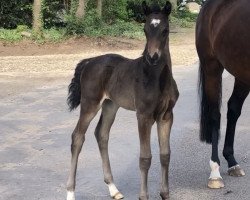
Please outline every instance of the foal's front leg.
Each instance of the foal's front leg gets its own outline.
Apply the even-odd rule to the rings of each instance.
[[[160,152],[160,158],[162,174],[161,186],[161,190],[160,194],[163,200],[165,200],[169,198],[169,191],[168,176],[169,172],[170,152],[170,133],[173,122],[173,115],[171,111],[168,115],[167,119],[162,119],[157,121],[158,138],[159,142]]]
[[[140,143],[140,154],[139,165],[141,173],[141,186],[139,199],[142,200],[148,200],[149,196],[148,195],[147,181],[148,177],[148,171],[150,167],[151,163],[152,156],[151,154],[150,139],[151,129],[154,122],[153,118],[142,114],[137,114],[138,124],[139,133]]]

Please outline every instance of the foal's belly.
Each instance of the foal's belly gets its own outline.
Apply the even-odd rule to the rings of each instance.
[[[122,90],[121,88],[116,88],[112,90],[106,92],[107,98],[108,98],[113,102],[118,105],[118,106],[128,110],[135,111],[135,105],[134,94],[132,92],[127,89]]]

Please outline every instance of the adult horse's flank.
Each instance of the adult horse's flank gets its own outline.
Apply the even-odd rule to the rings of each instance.
[[[222,80],[222,73],[224,69],[230,72],[235,78],[234,90],[228,102],[227,125],[225,142],[223,151],[223,155],[228,163],[228,173],[232,176],[244,176],[245,174],[238,164],[234,157],[234,148],[233,150],[236,123],[241,113],[242,106],[249,93],[250,87],[250,8],[250,0],[208,0],[203,7],[198,18],[196,30],[196,44],[198,53],[200,60],[200,94],[201,98],[200,119],[200,139],[208,143],[212,144],[212,154],[210,162],[211,169],[211,173],[208,184],[209,188],[220,188],[225,186],[219,171],[220,162],[218,154],[218,144],[220,129],[220,109]]]
[[[178,92],[177,87],[172,75],[171,63],[169,49],[169,22],[168,17],[171,11],[171,5],[168,1],[162,10],[158,5],[148,7],[144,1],[142,5],[146,18],[146,22],[144,27],[147,43],[142,57],[134,60],[128,59],[118,55],[111,54],[88,59],[81,61],[76,68],[74,77],[69,87],[69,92],[68,103],[72,111],[75,108],[80,104],[80,117],[77,125],[72,135],[72,141],[71,150],[72,154],[70,175],[67,184],[67,200],[75,199],[75,181],[78,157],[85,139],[85,134],[90,122],[94,117],[100,108],[102,108],[101,116],[95,131],[95,135],[97,140],[102,160],[104,177],[104,181],[108,186],[111,197],[118,199],[122,199],[123,195],[119,192],[114,183],[109,161],[108,148],[109,133],[119,107],[135,111],[137,116],[140,142],[140,156],[139,163],[141,174],[141,179],[140,200],[148,200],[147,178],[149,169],[151,164],[151,157],[150,137],[152,125],[156,122],[157,124],[160,152],[160,159],[162,172],[161,195],[162,199],[168,199],[169,195],[168,177],[168,173],[170,157],[170,147],[169,142],[170,132],[173,121],[173,109],[178,97]]]

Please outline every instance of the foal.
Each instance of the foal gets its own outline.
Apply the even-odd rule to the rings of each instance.
[[[143,1],[142,6],[146,17],[146,21],[144,29],[147,40],[147,43],[142,57],[134,60],[125,58],[119,55],[111,54],[96,57],[84,60],[79,63],[76,68],[74,77],[69,87],[69,92],[68,103],[71,110],[76,108],[80,103],[80,117],[76,127],[72,135],[72,141],[71,150],[72,154],[70,175],[67,184],[67,199],[71,200],[75,199],[74,191],[75,189],[75,181],[78,157],[85,139],[85,133],[90,123],[100,108],[102,108],[101,116],[95,131],[95,135],[99,148],[101,156],[104,176],[104,181],[108,186],[111,197],[122,200],[123,196],[115,186],[110,166],[108,151],[108,147],[109,133],[119,107],[135,111],[137,117],[140,142],[140,156],[139,163],[141,174],[141,186],[139,200],[148,200],[147,179],[152,157],[150,143],[150,135],[152,126],[156,120],[160,149],[160,157],[162,173],[161,194],[162,199],[168,199],[169,195],[168,177],[168,173],[170,157],[170,147],[169,142],[170,132],[173,121],[173,108],[178,98],[178,92],[177,87],[172,75],[171,63],[169,49],[169,22],[168,17],[171,11],[171,5],[168,1],[162,10],[158,5],[150,7]]]

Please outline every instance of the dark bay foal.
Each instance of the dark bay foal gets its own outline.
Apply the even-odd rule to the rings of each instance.
[[[169,21],[168,17],[171,11],[171,5],[168,1],[163,9],[158,6],[148,7],[144,1],[142,5],[146,16],[146,22],[144,27],[147,43],[142,57],[134,60],[128,59],[118,55],[110,54],[83,60],[76,66],[74,78],[69,86],[69,92],[68,103],[72,111],[80,104],[80,117],[76,127],[72,135],[72,141],[71,150],[72,154],[70,175],[67,184],[67,200],[71,200],[75,199],[75,181],[78,157],[85,139],[85,133],[90,123],[100,108],[102,108],[101,116],[95,131],[96,140],[97,140],[102,160],[104,177],[104,181],[108,186],[111,197],[122,200],[123,196],[115,186],[110,166],[108,151],[108,147],[109,133],[119,107],[135,111],[137,117],[140,142],[140,156],[139,163],[141,174],[141,186],[139,199],[144,200],[148,199],[147,179],[152,157],[150,143],[150,137],[152,125],[156,122],[157,126],[160,150],[160,159],[162,172],[161,189],[160,196],[164,199],[169,199],[168,173],[170,157],[170,143],[169,145],[170,132],[173,121],[173,108],[178,98],[178,92],[177,87],[172,75],[171,62],[169,50]]]

